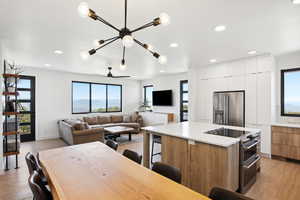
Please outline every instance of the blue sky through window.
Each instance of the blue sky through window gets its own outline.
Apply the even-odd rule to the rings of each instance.
[[[300,71],[293,71],[291,72],[285,72],[284,75],[284,102],[285,114],[300,114]]]

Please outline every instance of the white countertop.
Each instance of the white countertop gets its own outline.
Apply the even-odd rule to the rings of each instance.
[[[262,131],[258,129],[240,127],[228,126],[227,126],[212,124],[193,122],[184,122],[182,123],[173,123],[165,125],[154,126],[150,126],[142,128],[142,130],[144,130],[155,133],[165,135],[177,137],[186,139],[188,140],[200,142],[224,147],[228,147],[239,142],[241,140],[238,138],[233,138],[222,136],[207,134],[205,134],[205,132],[216,129],[221,128],[227,128],[231,129],[244,131],[248,131],[252,133],[259,133]]]
[[[300,128],[300,124],[292,123],[272,123],[271,126],[279,126],[283,127],[296,128]]]

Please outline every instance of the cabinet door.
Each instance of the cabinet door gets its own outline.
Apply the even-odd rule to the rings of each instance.
[[[273,57],[271,56],[262,56],[264,57],[259,57],[257,60],[257,66],[258,64],[257,72],[269,72],[273,71],[274,61],[273,62]]]
[[[255,74],[247,74],[246,78],[246,82],[245,101],[245,118],[246,124],[256,124],[257,122],[257,75]]]
[[[245,90],[245,76],[243,75],[239,76],[234,76],[226,78],[227,84],[228,86],[228,90],[231,91],[241,90]]]
[[[271,120],[271,73],[269,72],[266,72],[262,73],[258,73],[257,76],[257,124],[270,124]]]
[[[245,62],[246,74],[250,74],[257,73],[257,58],[253,58],[245,60]]]

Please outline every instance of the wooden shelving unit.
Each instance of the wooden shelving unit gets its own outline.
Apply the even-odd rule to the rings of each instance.
[[[18,97],[17,86],[19,75],[10,73],[8,71],[9,64],[4,60],[4,74],[2,75],[4,80],[4,92],[2,93],[5,98],[3,115],[5,119],[3,123],[3,137],[4,135],[3,144],[3,155],[5,158],[5,170],[9,170],[9,164],[8,157],[15,156],[16,165],[15,166],[16,170],[18,167],[18,155],[20,152],[20,135],[18,131],[18,114],[19,116],[18,107]]]

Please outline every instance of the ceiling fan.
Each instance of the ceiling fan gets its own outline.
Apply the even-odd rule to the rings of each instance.
[[[108,22],[101,17],[97,15],[95,11],[89,8],[89,5],[85,2],[81,2],[78,7],[78,11],[81,17],[89,17],[94,20],[99,21],[113,29],[117,32],[116,36],[108,39],[97,40],[96,42],[97,48],[90,49],[88,52],[84,51],[81,52],[81,56],[83,59],[87,59],[89,55],[94,55],[97,51],[110,44],[120,39],[122,40],[123,48],[123,54],[120,67],[124,70],[126,68],[125,59],[125,54],[126,48],[131,47],[135,43],[142,47],[152,54],[156,58],[157,58],[160,64],[165,64],[167,61],[167,57],[159,54],[152,49],[154,48],[150,45],[142,42],[136,39],[137,38],[132,35],[136,32],[148,28],[152,26],[164,25],[168,25],[170,22],[170,17],[165,13],[160,14],[160,16],[154,19],[150,22],[137,28],[130,30],[127,25],[127,0],[124,0],[125,6],[125,10],[124,28],[118,28]]]
[[[130,76],[114,76],[111,71],[112,69],[112,67],[108,67],[109,73],[108,71],[107,77],[110,78],[130,78]]]

